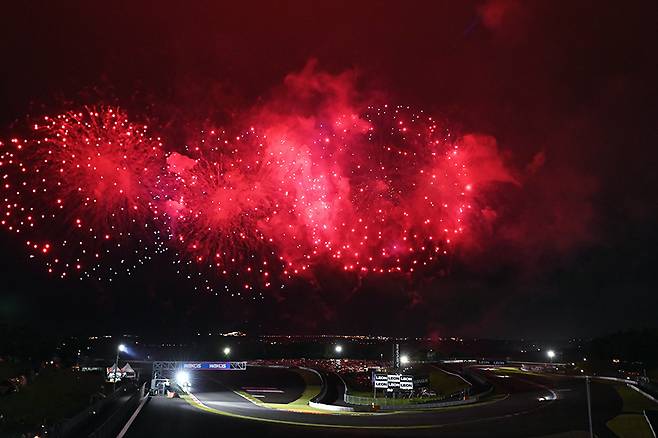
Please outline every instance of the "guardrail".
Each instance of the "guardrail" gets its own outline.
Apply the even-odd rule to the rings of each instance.
[[[115,411],[102,425],[89,435],[89,438],[115,438],[137,407],[144,397],[148,396],[148,391],[146,388],[146,382],[130,397],[130,399]]]
[[[70,418],[57,423],[48,430],[49,436],[61,438],[65,438],[78,435],[90,425],[98,415],[103,415],[103,412],[107,409],[107,405],[111,403],[126,393],[127,389],[125,386],[120,386],[117,390],[105,398],[99,400],[84,409],[74,416]]]
[[[308,405],[313,408],[325,410],[329,411],[342,412],[353,412],[356,410],[355,407],[349,406],[344,406],[332,405],[310,401],[309,401]]]
[[[370,396],[356,396],[345,393],[344,397],[344,401],[349,404],[356,405],[371,405],[374,403],[381,406],[397,406],[411,404],[404,398],[392,398],[380,397],[374,398]],[[449,395],[429,398],[427,402],[413,403],[417,405],[422,405],[454,399],[456,397],[465,395],[460,391]]]
[[[381,398],[377,398],[357,396],[345,395],[345,402],[354,405],[375,405],[380,406],[383,411],[392,408],[397,410],[427,408],[436,408],[471,404],[479,401],[484,397],[488,395],[493,391],[493,387],[491,387],[481,393],[470,396],[466,398],[454,399],[461,393],[456,393],[449,396],[431,401],[420,403],[407,403],[401,402],[405,399]]]

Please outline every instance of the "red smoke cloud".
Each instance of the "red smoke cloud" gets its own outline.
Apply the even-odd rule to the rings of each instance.
[[[551,170],[544,152],[538,152],[529,164],[513,168],[514,158],[490,135],[455,132],[433,115],[409,107],[385,104],[385,92],[359,88],[357,72],[349,71],[334,75],[320,70],[312,60],[300,72],[292,73],[262,102],[241,112],[230,127],[208,127],[189,136],[184,148],[163,153],[164,143],[130,127],[124,115],[101,111],[87,124],[68,118],[63,126],[50,129],[60,137],[37,138],[29,147],[41,152],[54,147],[56,161],[37,175],[21,162],[18,171],[27,175],[50,196],[60,163],[69,168],[66,199],[85,204],[85,217],[97,217],[100,225],[91,227],[79,245],[87,255],[104,226],[110,226],[112,239],[138,238],[158,242],[153,251],[174,250],[177,265],[203,289],[256,296],[301,277],[320,287],[323,271],[341,271],[358,282],[347,290],[359,290],[362,278],[392,275],[412,281],[446,275],[454,263],[469,263],[462,259],[490,253],[498,244],[511,244],[521,247],[566,249],[579,236],[585,236],[591,214],[579,200],[593,189],[587,185],[574,185],[574,179],[556,178],[550,188],[540,184],[538,175]],[[150,215],[155,226],[147,230],[116,228],[122,222],[133,224],[135,214]],[[98,265],[77,255],[61,262],[90,274]],[[68,230],[73,209],[51,215],[58,228]],[[70,238],[59,241],[52,235],[52,252],[59,254]],[[12,204],[7,227],[16,227],[26,213],[15,216]],[[423,296],[412,287],[410,309],[423,303]],[[40,195],[38,191],[17,194],[19,201]],[[519,208],[515,203],[533,201],[533,208]],[[111,253],[100,253],[98,257],[113,262]],[[111,209],[113,225],[108,225],[105,217]],[[31,209],[30,218],[38,214],[38,208]],[[45,173],[45,182],[35,182]],[[47,235],[49,226],[39,230]],[[112,121],[119,116],[121,126]]]

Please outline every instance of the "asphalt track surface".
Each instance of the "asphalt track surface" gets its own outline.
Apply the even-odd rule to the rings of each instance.
[[[299,374],[286,369],[270,367],[250,367],[248,372],[225,372],[218,374],[211,371],[210,374],[200,374],[200,383],[212,386],[213,382],[223,388],[227,387],[247,393],[265,403],[277,403],[281,404],[293,402],[301,396],[305,388],[305,383]],[[192,392],[196,394],[196,387]]]
[[[258,399],[268,403],[276,400],[287,402],[296,399],[303,390],[303,383],[298,375],[291,370],[248,367],[247,371],[233,372],[199,372],[194,375],[192,392],[200,404],[193,401],[155,397],[146,404],[128,431],[126,437],[162,436],[167,437],[258,436],[278,437],[315,436],[330,437],[361,436],[524,437],[531,437],[587,430],[587,412],[584,380],[557,376],[545,376],[511,373],[502,377],[484,370],[483,375],[494,384],[498,395],[475,405],[414,412],[406,411],[366,414],[303,413],[272,409],[255,404],[233,391],[251,389],[250,394],[259,394],[258,389],[266,389]],[[599,437],[615,437],[604,424],[621,412],[622,401],[613,387],[605,383],[591,382],[593,419],[595,435]]]

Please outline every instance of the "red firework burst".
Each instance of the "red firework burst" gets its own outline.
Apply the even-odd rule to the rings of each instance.
[[[231,134],[223,130],[206,130],[185,149],[185,154],[164,152],[160,139],[148,137],[146,126],[133,125],[120,110],[105,109],[63,114],[34,125],[35,139],[10,141],[0,157],[4,181],[4,216],[1,222],[10,232],[21,235],[33,254],[44,259],[50,271],[64,276],[73,271],[111,279],[119,264],[130,272],[135,264],[173,246],[176,264],[204,290],[256,295],[295,276],[311,277],[319,266],[343,270],[359,275],[435,273],[445,267],[455,241],[465,232],[475,190],[467,166],[469,155],[459,147],[461,142],[429,115],[403,107],[368,108],[363,114],[327,114],[324,121],[287,116]]]
[[[122,111],[106,108],[99,108],[44,118],[33,126],[33,138],[26,140],[13,139],[0,158],[4,171],[4,217],[2,222],[11,232],[22,235],[33,256],[39,256],[45,260],[49,270],[65,277],[70,270],[97,276],[114,275],[117,262],[130,272],[135,261],[125,259],[130,253],[147,254],[144,248],[159,232],[153,227],[149,228],[152,216],[158,212],[153,199],[153,190],[162,172],[163,158],[160,140],[147,137],[147,127],[131,124]],[[107,262],[109,271],[102,273],[101,265]]]
[[[410,273],[437,268],[450,252],[450,246],[465,230],[465,218],[470,210],[473,188],[459,143],[430,116],[401,107],[370,108],[363,116],[340,115],[324,124],[294,129],[295,121],[249,130],[234,137],[221,130],[209,130],[185,152],[195,159],[174,153],[167,159],[172,181],[165,189],[172,239],[186,263],[192,262],[217,275],[240,282],[241,288],[248,290],[270,287],[277,272],[287,278],[312,272],[314,267],[325,263],[363,275],[371,273]],[[205,288],[213,288],[204,274]]]

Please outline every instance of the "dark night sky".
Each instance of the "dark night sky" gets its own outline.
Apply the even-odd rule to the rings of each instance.
[[[290,73],[299,71],[313,58],[319,69],[334,74],[355,70],[361,87],[385,93],[389,101],[417,106],[448,120],[464,132],[494,136],[509,166],[517,170],[519,185],[491,187],[485,201],[496,208],[496,223],[475,225],[477,240],[461,250],[447,277],[379,282],[366,280],[357,288],[353,280],[325,273],[320,285],[293,284],[287,293],[256,302],[201,296],[156,261],[135,276],[113,285],[51,279],[28,259],[20,245],[2,233],[0,319],[57,332],[139,331],[213,328],[276,332],[451,334],[499,337],[562,337],[595,335],[626,328],[657,327],[657,224],[658,6],[656,2],[519,1],[507,0],[407,2],[379,1],[237,2],[155,2],[15,2],[0,11],[0,128],[4,139],[31,115],[48,114],[69,104],[116,102],[156,119],[174,138],[183,125],[202,116],[222,120],[267,98]]]

